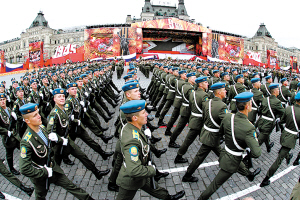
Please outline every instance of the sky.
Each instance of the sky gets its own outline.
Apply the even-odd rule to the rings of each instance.
[[[299,11],[300,1],[292,0],[279,1],[263,0],[253,0],[249,1],[239,0],[208,0],[204,1],[200,0],[185,0],[185,5],[190,19],[195,19],[196,22],[200,22],[204,26],[214,30],[232,33],[248,37],[253,37],[262,22],[265,24],[267,29],[278,44],[285,47],[296,47],[300,49],[300,42],[299,33],[300,31],[298,11]],[[17,0],[13,1],[2,1],[0,7],[1,26],[0,37],[0,42],[12,39],[17,37],[30,26],[39,11],[43,11],[45,17],[50,27],[54,29],[60,29],[69,28],[75,26],[92,25],[118,23],[125,23],[127,14],[133,17],[139,18],[144,4],[144,0],[86,0],[85,1],[55,0],[48,1],[42,0]],[[178,0],[165,0],[174,3],[178,4]],[[156,3],[163,0],[152,0]]]

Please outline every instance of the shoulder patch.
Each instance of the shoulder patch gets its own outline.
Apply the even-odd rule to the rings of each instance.
[[[26,156],[27,153],[27,150],[25,146],[22,146],[20,151],[22,152],[20,154],[21,158],[25,159],[23,158],[26,158],[27,154]]]
[[[207,101],[208,99],[208,97],[205,97],[204,101]]]
[[[258,141],[257,136],[256,130],[255,132],[254,130],[253,135],[256,140],[257,141]]]
[[[52,117],[54,116],[50,117],[49,124],[52,125],[54,124],[54,117]]]
[[[131,160],[135,162],[139,161],[138,160],[138,150],[136,146],[131,146],[133,147],[130,147],[129,151]]]
[[[70,107],[69,104],[65,104],[64,109],[67,111],[69,108]]]
[[[226,114],[229,113],[229,112],[226,108],[225,111]]]
[[[43,129],[47,128],[42,124],[39,126],[42,127]]]
[[[132,135],[134,136],[132,137],[136,139],[139,140],[139,135],[138,131],[134,130],[133,129]]]
[[[27,143],[28,141],[32,136],[33,135],[29,132],[25,135],[24,139]]]

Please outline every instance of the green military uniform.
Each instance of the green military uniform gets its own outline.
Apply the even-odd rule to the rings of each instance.
[[[252,110],[249,114],[248,112],[248,117],[249,121],[253,124],[255,124],[256,119],[258,112],[259,106],[260,108],[261,103],[263,100],[264,99],[263,94],[261,91],[256,88],[254,88],[249,91],[252,92],[254,96],[253,95],[252,102]]]
[[[212,182],[202,194],[199,198],[199,200],[206,200],[226,181],[235,173],[238,172],[245,176],[249,176],[250,174],[249,170],[245,166],[242,161],[242,154],[245,148],[250,148],[252,158],[258,158],[261,154],[261,149],[257,141],[256,135],[255,128],[249,121],[246,115],[239,112],[236,114],[227,114],[224,118],[221,124],[220,129],[220,133],[225,135],[225,149],[223,149],[220,155],[219,161],[221,169]]]
[[[285,108],[289,105],[289,101],[292,95],[292,94],[288,88],[286,86],[282,85],[280,86],[279,87],[279,96],[277,97],[281,102],[284,108]]]
[[[300,178],[299,180],[294,187],[291,194],[290,199],[291,200],[298,200],[300,195]]]
[[[295,78],[294,80],[292,80],[290,84],[289,89],[291,92],[297,91],[297,86],[298,82]]]
[[[230,108],[231,112],[235,113],[236,111],[237,113],[237,110],[234,97],[240,93],[244,92],[246,91],[246,87],[242,84],[238,82],[236,84],[231,86],[228,96],[228,99],[230,103]]]
[[[271,149],[269,139],[270,141],[270,135],[275,125],[275,119],[278,117],[282,116],[283,112],[284,114],[284,109],[281,104],[280,100],[273,95],[271,95],[271,96],[264,99],[263,100],[261,106],[261,113],[262,115],[257,122],[257,125],[260,131],[260,134],[258,138],[259,144],[261,146],[264,142],[266,145],[268,153]]]
[[[272,96],[271,95],[269,88],[270,84],[269,82],[268,82],[265,84],[261,85],[261,90],[263,93],[264,97]]]
[[[18,99],[14,102],[12,111],[16,113],[17,117],[17,121],[16,130],[20,137],[21,138],[22,138],[25,131],[27,127],[26,123],[23,120],[23,118],[20,111],[19,110],[20,107],[27,103],[27,99],[24,98],[23,101],[19,98],[16,98]]]
[[[165,86],[163,92],[163,97],[159,106],[156,113],[155,117],[159,117],[160,115],[160,113],[165,105],[167,101],[167,97],[169,90],[170,86],[169,86],[170,84],[169,83],[170,79],[172,76],[173,75],[168,73],[165,78]]]
[[[158,186],[156,182],[155,183],[157,187],[154,190],[150,185],[150,178],[155,176],[156,170],[152,166],[148,166],[148,156],[150,148],[145,135],[142,131],[133,125],[129,123],[127,123],[122,130],[120,137],[121,150],[124,158],[123,164],[120,171],[117,179],[117,183],[120,187],[118,195],[116,199],[118,200],[123,199],[133,199],[138,189],[141,189],[155,197],[159,199],[166,199],[168,195],[168,191],[163,188]]]
[[[219,82],[221,80],[217,77],[214,76],[208,79],[209,87],[208,95],[210,99],[214,98],[214,95],[212,90],[210,90],[210,86],[211,86],[215,83]]]
[[[50,141],[48,139],[48,133],[44,126],[40,125],[40,130],[44,136],[47,141],[46,144],[41,137],[34,131],[30,128],[27,129],[20,143],[21,151],[19,163],[21,172],[24,176],[28,177],[34,185],[35,191],[35,195],[36,199],[41,200],[46,199],[47,192],[46,187],[46,180],[48,177],[48,173],[45,167],[47,160],[49,156],[49,151],[47,148],[47,146]],[[86,192],[72,183],[66,176],[63,171],[52,157],[50,166],[53,170],[53,175],[49,179],[49,183],[53,183],[62,187],[79,199],[85,200],[88,199],[92,199]],[[62,139],[58,137],[58,143],[62,144]]]
[[[121,79],[122,73],[123,75],[123,70],[124,70],[122,65],[123,64],[119,63],[117,65],[117,79]]]

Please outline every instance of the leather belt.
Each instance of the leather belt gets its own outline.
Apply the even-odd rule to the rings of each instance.
[[[235,156],[242,156],[243,152],[237,152],[230,150],[225,144],[225,150],[229,153]]]
[[[262,114],[262,118],[263,118],[269,121],[274,121],[274,119],[272,118],[267,117],[263,115]]]
[[[190,104],[182,103],[182,105],[188,107],[189,105]]]
[[[173,90],[169,89],[170,92],[175,92],[175,90]]]
[[[198,114],[193,112],[191,112],[192,115],[196,117],[202,117],[203,115],[202,114]]]
[[[214,129],[207,127],[204,123],[204,128],[209,131],[212,132],[219,132],[219,129]]]
[[[177,98],[181,99],[183,97],[179,96],[174,96]]]
[[[293,131],[289,129],[286,127],[285,126],[284,130],[294,135],[297,135],[299,133],[294,131]]]

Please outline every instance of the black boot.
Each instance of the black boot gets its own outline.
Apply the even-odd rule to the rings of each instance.
[[[180,145],[174,142],[171,142],[170,140],[168,147],[173,148],[180,148]]]
[[[288,156],[287,160],[286,158],[286,163],[288,166],[293,156],[293,153],[290,153]]]
[[[167,128],[165,132],[166,137],[167,136],[171,136],[172,134],[171,129]]]
[[[182,157],[182,156],[177,154],[177,155],[174,161],[175,165],[177,163],[185,163],[189,161],[187,159]]]
[[[112,152],[106,152],[101,149],[101,151],[99,153],[103,159],[103,160],[107,160],[108,158],[109,157],[113,155],[114,154],[113,150]]]
[[[101,134],[100,137],[103,141],[103,142],[107,144],[109,140],[110,140],[114,137],[112,136],[106,136],[103,134]]]
[[[163,138],[159,137],[154,137],[153,134],[150,140],[151,143],[154,144],[158,142]]]
[[[119,186],[115,183],[109,182],[108,185],[108,189],[109,191],[113,191],[118,192],[119,190]]]
[[[20,175],[20,172],[15,169],[13,165],[13,159],[9,159],[8,161],[7,159],[8,165],[12,174],[16,175]]]
[[[149,117],[148,115],[147,120],[149,121],[153,121],[155,119],[153,117]]]
[[[183,177],[182,180],[184,182],[197,182],[198,180],[198,178],[193,176],[186,173]]]
[[[102,133],[103,132],[104,132],[108,130],[109,128],[108,127],[104,128],[100,126],[99,127]]]
[[[158,122],[158,126],[167,126],[167,125],[163,120],[159,120]]]
[[[252,182],[254,180],[255,176],[259,174],[261,172],[261,168],[257,168],[254,172],[249,172],[251,173],[247,176],[245,176],[249,179],[248,180]]]
[[[271,148],[274,146],[274,142],[271,142],[267,148],[267,152],[270,153],[271,152]]]
[[[106,123],[113,118],[111,117],[107,117],[104,115],[103,119],[104,119]]]
[[[164,154],[167,150],[167,148],[165,148],[161,150],[159,150],[155,148],[154,152],[153,150],[154,155],[158,158],[160,158],[162,154]]]
[[[181,198],[185,195],[185,191],[183,190],[179,192],[174,195],[168,195],[166,199],[164,200],[177,200]]]
[[[31,197],[32,193],[33,195],[34,188],[28,188],[21,184],[20,189],[26,193],[27,195]]]
[[[156,112],[155,117],[158,118],[160,117],[160,113],[158,112]]]
[[[160,127],[154,126],[150,123],[148,121],[147,125],[151,132],[154,132],[155,130],[159,128]]]
[[[111,111],[113,112],[109,111],[106,113],[110,116],[111,116],[116,112]]]
[[[5,198],[4,194],[0,191],[0,199],[5,199]]]
[[[154,179],[157,183],[161,178],[166,177],[169,175],[169,172],[159,172],[156,168],[156,176],[155,174]]]
[[[69,159],[69,157],[65,157],[67,158],[63,158],[63,162],[68,165],[74,165],[74,162]]]
[[[113,104],[112,105],[113,109],[114,108],[118,106],[118,105],[119,104],[115,103]]]
[[[299,161],[300,157],[298,155],[293,164],[293,166],[295,166],[299,165]]]
[[[99,170],[95,168],[96,169],[92,170],[92,172],[96,177],[99,181],[103,176],[107,175],[110,171],[109,169],[102,171]]]
[[[270,184],[270,182],[269,177],[265,177],[261,184],[260,183],[260,187],[264,187]]]

